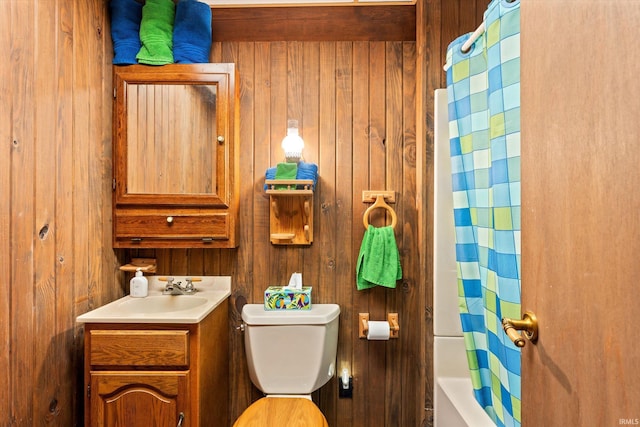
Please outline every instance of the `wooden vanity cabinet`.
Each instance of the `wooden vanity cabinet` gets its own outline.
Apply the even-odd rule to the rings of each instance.
[[[239,105],[235,63],[212,63],[208,64],[171,64],[159,67],[140,65],[114,67],[113,168],[113,247],[118,248],[233,248],[238,246],[238,227],[237,220],[239,199],[238,162]]]
[[[224,302],[198,324],[135,324],[89,323],[85,325],[85,427],[108,427],[123,426],[132,427],[165,426],[200,427],[229,426],[228,408],[229,385],[228,378],[228,304]]]

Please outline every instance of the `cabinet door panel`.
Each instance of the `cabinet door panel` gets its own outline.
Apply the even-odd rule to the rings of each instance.
[[[128,172],[126,189],[128,193],[137,194],[213,194],[217,191],[216,172],[216,161],[218,152],[217,135],[216,115],[217,111],[217,84],[205,85],[181,84],[132,84],[127,87],[126,95],[127,109],[127,166]]]
[[[167,427],[175,427],[182,413],[184,417],[183,426],[188,426],[191,418],[188,403],[190,398],[189,393],[189,372],[160,372],[156,373],[116,372],[90,372],[91,394],[90,401],[92,426],[99,427],[146,427],[150,426]]]
[[[227,207],[230,203],[228,188],[230,168],[229,159],[233,149],[232,119],[229,103],[233,98],[231,91],[235,83],[233,64],[173,64],[161,67],[132,66],[116,69],[114,79],[115,90],[114,139],[115,203],[129,205],[185,205]]]

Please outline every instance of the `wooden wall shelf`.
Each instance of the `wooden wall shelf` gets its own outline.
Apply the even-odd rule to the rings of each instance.
[[[313,240],[313,180],[265,180],[266,192],[270,197],[270,242],[275,245],[310,245]]]
[[[152,258],[132,258],[131,263],[123,265],[118,268],[122,271],[130,272],[134,272],[139,269],[145,273],[155,273],[157,268],[157,263],[156,259]]]

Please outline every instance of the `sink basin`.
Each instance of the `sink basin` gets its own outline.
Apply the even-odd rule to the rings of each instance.
[[[135,313],[168,313],[192,309],[207,303],[208,299],[197,296],[149,296],[145,298],[131,298],[123,301],[114,309],[122,312]]]
[[[166,279],[162,276],[148,276],[149,284],[149,296],[142,298],[135,298],[126,296],[76,317],[78,323],[198,323],[230,296],[231,280],[230,276],[202,276],[195,284],[198,291],[195,295],[163,295],[162,292],[166,284]],[[177,275],[174,281],[184,283],[186,278]]]

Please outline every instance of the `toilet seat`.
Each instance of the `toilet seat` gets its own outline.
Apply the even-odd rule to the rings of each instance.
[[[318,408],[311,400],[301,397],[282,398],[278,397],[264,397],[255,402],[244,411],[234,424],[234,427],[329,427],[326,419],[322,413]]]

